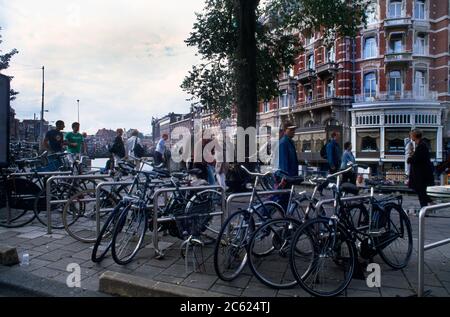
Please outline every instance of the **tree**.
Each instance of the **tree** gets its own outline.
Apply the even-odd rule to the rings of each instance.
[[[185,41],[188,46],[197,47],[203,62],[194,66],[182,83],[181,87],[192,96],[191,101],[195,104],[200,104],[224,117],[229,116],[233,105],[237,111],[238,126],[245,128],[256,125],[256,119],[258,100],[269,100],[279,95],[278,76],[294,64],[296,58],[302,49],[298,34],[311,34],[316,31],[324,31],[324,43],[329,43],[337,36],[355,36],[359,25],[366,23],[365,9],[372,0],[206,0],[204,11],[196,14],[197,19],[189,38]]]
[[[0,71],[1,71],[8,68],[10,66],[9,63],[11,59],[14,55],[18,53],[18,49],[14,49],[7,53],[3,54],[2,55],[2,51],[0,48]],[[17,92],[12,89],[11,88],[10,95],[10,99],[11,101],[15,99],[16,99],[16,95],[18,95],[18,92]],[[3,41],[1,39],[1,33],[0,36],[0,45]],[[12,76],[8,76],[12,81],[13,77]],[[1,28],[0,26],[0,30],[1,32]]]

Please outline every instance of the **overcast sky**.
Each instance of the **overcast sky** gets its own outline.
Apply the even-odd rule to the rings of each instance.
[[[67,127],[77,119],[77,99],[80,99],[80,119],[83,131],[94,133],[100,128],[136,128],[145,133],[151,132],[151,116],[161,116],[170,112],[189,112],[189,104],[186,95],[179,86],[192,65],[198,62],[195,49],[186,47],[184,41],[188,36],[195,20],[195,12],[201,12],[204,0],[62,0],[0,0],[0,23],[3,42],[1,48],[4,52],[16,47],[19,51],[5,74],[15,76],[11,86],[21,94],[12,104],[20,119],[33,117],[33,113],[40,114],[41,86],[41,66],[45,65],[45,105],[49,112],[45,114],[46,119],[52,121],[63,119]]]

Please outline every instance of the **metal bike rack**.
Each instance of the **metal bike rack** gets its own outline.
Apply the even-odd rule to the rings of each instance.
[[[162,251],[159,248],[158,223],[167,222],[175,219],[172,217],[164,217],[158,218],[158,199],[160,195],[165,194],[176,191],[193,191],[216,190],[220,190],[222,194],[221,212],[213,212],[209,214],[213,216],[218,215],[222,215],[222,221],[225,207],[225,191],[223,187],[216,185],[213,186],[202,186],[190,187],[170,188],[165,188],[157,189],[154,194],[153,199],[153,213],[152,217],[153,227],[153,245],[155,250],[155,254],[158,258],[162,258],[164,255]]]
[[[8,177],[15,177],[34,176],[44,176],[42,177],[49,176],[70,175],[71,173],[70,171],[66,171],[64,172],[61,171],[57,172],[35,172],[17,173],[13,173],[8,175]]]
[[[358,201],[363,200],[363,201],[371,198],[371,196],[369,195],[362,195],[360,196],[355,196],[345,197],[340,199],[341,202]],[[327,200],[322,200],[317,203],[315,207],[316,210],[320,210],[324,204],[332,204],[336,203],[336,199],[325,199]]]
[[[229,196],[226,202],[226,205],[225,212],[224,216],[228,217],[230,213],[231,203],[239,198],[244,198],[251,197],[253,193],[249,192],[247,193],[243,193],[233,194]],[[291,189],[285,189],[281,190],[277,190],[269,191],[258,192],[258,196],[263,196],[279,194],[289,194],[291,193]]]
[[[428,212],[432,211],[436,211],[448,208],[450,208],[450,203],[445,203],[436,205],[425,207],[420,210],[419,219],[419,230],[418,253],[418,284],[417,297],[424,297],[424,253],[429,250],[437,248],[444,245],[450,244],[450,238],[445,239],[440,241],[425,245],[425,217]]]
[[[51,217],[51,205],[65,203],[69,200],[59,200],[51,201],[51,193],[52,185],[55,181],[60,180],[102,180],[107,179],[112,177],[108,175],[98,176],[100,175],[78,175],[76,176],[54,176],[49,178],[46,183],[46,198],[47,220],[47,230],[48,234],[52,234]],[[96,200],[91,200],[94,201]]]

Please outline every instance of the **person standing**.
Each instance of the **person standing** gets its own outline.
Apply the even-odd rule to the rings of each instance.
[[[164,160],[166,149],[166,142],[168,139],[168,134],[163,134],[161,138],[157,144],[154,154],[154,162],[156,166],[162,164],[160,163],[165,163],[165,158]]]
[[[415,150],[412,156],[407,159],[407,163],[410,164],[409,187],[417,193],[421,207],[424,207],[433,202],[427,194],[427,186],[435,186],[433,167],[428,147],[426,143],[422,140],[423,135],[422,131],[418,129],[414,129],[410,135],[412,140],[415,144]]]
[[[72,124],[72,132],[70,132],[65,135],[65,139],[67,143],[67,151],[72,155],[72,159],[74,160],[78,159],[79,160],[83,148],[83,153],[86,153],[86,144],[85,144],[83,135],[79,133],[80,125],[77,121]]]
[[[356,164],[356,161],[354,156],[352,152],[352,143],[347,141],[344,145],[344,152],[342,156],[340,169],[343,170],[348,169],[349,165]],[[356,172],[354,169],[344,174],[343,175],[342,181],[345,182],[351,183],[356,185]]]
[[[62,132],[63,131],[65,127],[65,123],[60,120],[56,122],[56,129],[47,132],[43,141],[43,147],[48,153],[49,154],[53,154],[63,152],[63,146],[65,145],[64,140],[64,136]]]
[[[327,161],[329,166],[329,174],[333,174],[337,172],[340,166],[341,150],[338,142],[340,136],[339,132],[334,131],[331,135],[331,139],[326,146]]]
[[[409,158],[413,155],[414,151],[414,143],[410,138],[406,138],[404,139],[405,151],[405,174],[407,178],[407,184],[409,180],[410,170],[410,164],[407,162]]]
[[[126,157],[125,144],[124,146],[123,135],[123,129],[118,129],[116,130],[116,134],[117,134],[113,144],[110,150],[110,151],[114,156],[114,166],[117,166],[118,161],[122,160]]]
[[[127,153],[128,158],[133,161],[138,171],[140,168],[140,162],[139,157],[140,159],[140,155],[136,150],[138,146],[142,147],[142,143],[140,138],[138,137],[139,135],[139,131],[137,130],[133,130],[130,138],[128,139],[126,143]]]

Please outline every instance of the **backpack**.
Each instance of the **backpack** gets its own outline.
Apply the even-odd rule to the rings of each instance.
[[[145,151],[143,147],[138,143],[137,142],[138,138],[136,138],[135,143],[133,150],[134,155],[138,158],[142,158],[145,154]]]
[[[320,155],[323,159],[327,159],[327,147],[328,143],[329,142],[325,143],[322,147],[320,151]]]

